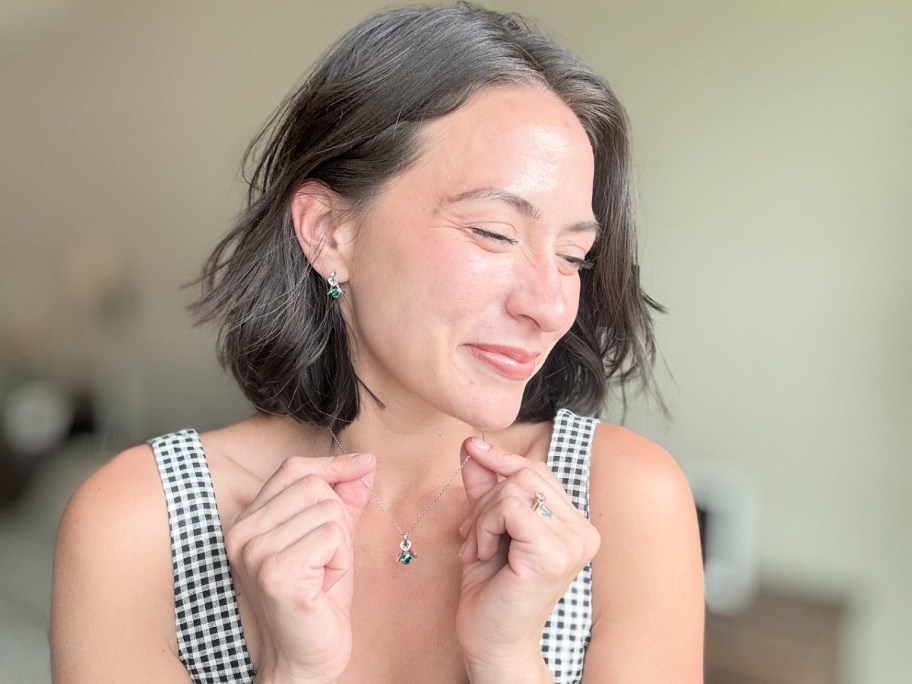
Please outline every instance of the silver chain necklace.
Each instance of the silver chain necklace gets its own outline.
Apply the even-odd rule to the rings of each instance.
[[[404,565],[408,565],[419,556],[412,548],[412,542],[409,537],[412,532],[436,506],[459,475],[471,456],[467,455],[460,464],[456,471],[447,482],[441,490],[407,530],[402,529],[389,510],[380,499],[373,487],[362,477],[362,482],[366,486],[374,500],[395,528],[401,538],[399,545],[400,551],[397,558],[398,562]],[[344,454],[348,453],[335,433],[329,430],[332,437],[339,449]]]

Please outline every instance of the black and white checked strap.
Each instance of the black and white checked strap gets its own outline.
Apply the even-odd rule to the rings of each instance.
[[[195,684],[250,684],[255,676],[241,625],[211,478],[202,445],[196,430],[184,430],[148,441],[154,451],[167,502],[171,535],[177,644],[180,658]],[[547,621],[541,639],[541,651],[557,684],[575,684],[580,681],[586,648],[589,642],[592,619],[591,592],[591,566],[587,565],[572,582]],[[567,491],[576,507],[588,517],[590,450],[596,420],[579,416],[562,409],[556,414],[547,463]]]
[[[549,667],[556,684],[576,684],[581,681],[584,658],[589,641],[592,623],[591,563],[585,566],[571,583],[563,597],[558,602],[545,625],[540,644],[542,654]],[[556,415],[548,456],[549,467],[566,490],[575,506],[588,518],[589,514],[589,467],[592,441],[597,420],[576,415],[562,408]]]
[[[185,430],[149,441],[154,451],[167,502],[171,539],[175,608],[175,624],[179,656],[195,684],[252,683],[255,674],[244,640],[210,473],[198,434],[193,430]]]

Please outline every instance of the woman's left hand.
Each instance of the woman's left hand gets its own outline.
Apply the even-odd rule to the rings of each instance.
[[[474,682],[489,679],[493,681],[529,681],[530,667],[545,673],[539,647],[543,627],[552,610],[575,576],[594,556],[600,545],[599,532],[573,505],[562,486],[545,465],[491,446],[476,437],[464,441],[463,450],[472,457],[461,471],[471,511],[459,529],[466,541],[459,552],[463,567],[461,596],[457,614],[457,635],[466,657],[467,669]],[[550,517],[532,509],[537,493],[544,494],[543,504]]]

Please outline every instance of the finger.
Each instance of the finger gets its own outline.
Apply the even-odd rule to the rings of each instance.
[[[355,453],[321,458],[295,457],[287,458],[266,482],[248,508],[247,513],[255,511],[293,483],[309,475],[317,475],[331,485],[345,481],[358,480],[375,467],[374,455],[367,453]]]
[[[570,499],[565,490],[545,464],[491,445],[477,438],[472,438],[463,443],[467,451],[471,457],[471,461],[494,473],[500,478],[508,478],[519,474],[524,477],[537,475],[538,479],[529,490],[530,495],[537,491],[542,491],[549,496],[557,496],[569,503]]]
[[[459,552],[459,557],[462,562],[467,564],[479,561],[485,562],[490,560],[502,551],[505,542],[511,550],[511,556],[519,548],[530,548],[549,539],[553,541],[556,530],[529,508],[519,499],[512,497],[500,500],[478,517],[474,525],[469,529],[464,543]]]
[[[481,465],[503,477],[508,477],[523,469],[529,467],[531,461],[526,457],[511,453],[489,444],[483,440],[474,437],[465,441],[464,445],[469,455]]]
[[[353,553],[343,526],[332,520],[312,529],[288,546],[269,556],[258,567],[257,578],[260,586],[264,592],[276,598],[287,596],[289,592],[305,591],[305,595],[294,597],[309,603],[317,601],[320,594],[336,584],[351,568]]]
[[[341,500],[329,484],[317,475],[306,475],[279,492],[273,497],[254,510],[248,508],[231,528],[232,536],[240,536],[246,539],[265,533],[278,527],[302,511],[323,501],[335,501],[345,511]]]
[[[514,544],[537,543],[554,533],[553,525],[533,511],[529,505],[524,491],[517,487],[515,492],[500,497],[485,508],[478,517],[472,531],[475,542],[477,560],[487,561],[496,554],[504,536],[509,537],[511,548]]]
[[[476,523],[478,516],[485,506],[502,494],[501,488],[518,484],[525,490],[525,495],[515,490],[512,494],[526,499],[530,509],[534,501],[536,492],[542,492],[549,502],[548,507],[555,515],[559,514],[564,517],[579,513],[562,486],[551,471],[544,464],[507,452],[502,449],[490,445],[485,449],[475,437],[465,441],[464,446],[473,454],[485,454],[481,456],[473,455],[471,461],[479,468],[472,473],[478,472],[487,473],[488,479],[485,486],[491,485],[484,493],[480,486],[469,497],[471,508],[468,515],[459,528],[460,534],[465,538]],[[494,468],[498,467],[498,463],[507,465],[501,468],[504,479],[500,479]],[[495,482],[491,486],[492,478]]]
[[[576,574],[583,565],[593,557],[598,547],[597,534],[589,523],[581,518],[570,523],[557,525],[553,520],[544,518],[525,505],[524,496],[510,496],[499,499],[486,509],[468,535],[466,548],[460,558],[464,564],[486,563],[498,557],[507,545],[508,553],[506,560],[514,572],[522,574],[527,571],[544,578],[556,578]]]
[[[318,567],[322,563],[323,571],[321,587],[322,591],[327,591],[339,581],[352,567],[354,551],[352,544],[351,532],[338,517],[331,517],[282,552],[287,555],[294,554],[305,561],[305,567]]]
[[[323,500],[299,510],[279,525],[263,529],[260,533],[254,535],[244,544],[242,552],[245,565],[250,568],[262,565],[266,559],[281,553],[318,528],[332,522],[344,530],[348,528],[346,518],[347,514],[344,505],[337,499],[331,500]],[[350,541],[346,531],[345,544],[350,545]]]
[[[474,461],[474,457],[466,461],[462,471],[462,477],[469,505],[473,506],[497,484],[498,480],[497,473],[479,462]],[[461,459],[465,460],[466,455],[485,451],[491,448],[487,443],[475,437],[463,441]]]
[[[465,540],[459,550],[458,555],[459,559],[464,563],[470,563],[476,561],[478,557],[475,529],[471,528],[465,535]]]
[[[482,499],[474,508],[469,516],[460,528],[467,540],[465,551],[466,558],[472,560],[479,559],[486,560],[492,556],[499,542],[500,537],[509,533],[506,518],[507,514],[513,514],[521,508],[525,508],[525,501],[528,497],[524,489],[512,481],[504,481]],[[470,552],[474,549],[474,554]]]
[[[375,464],[372,459],[369,470],[360,478],[338,482],[333,488],[335,493],[347,507],[350,519],[350,531],[354,530],[371,497],[369,487],[372,487],[376,473]]]

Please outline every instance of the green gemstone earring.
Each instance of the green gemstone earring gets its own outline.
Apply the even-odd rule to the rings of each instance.
[[[339,285],[339,282],[337,276],[336,271],[332,271],[329,275],[327,279],[329,286],[327,293],[332,299],[338,299],[344,292]]]

